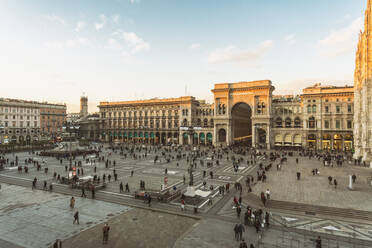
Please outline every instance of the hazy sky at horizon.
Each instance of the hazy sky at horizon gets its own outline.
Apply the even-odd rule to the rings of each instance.
[[[95,1],[71,0],[58,1],[36,0],[0,0],[0,29],[3,33],[0,38],[0,79],[2,88],[0,97],[66,103],[70,112],[78,112],[79,100],[83,92],[88,96],[90,111],[96,111],[95,106],[101,101],[110,101],[173,97],[190,95],[211,101],[213,83],[270,79],[275,87],[275,94],[286,94],[299,93],[302,88],[317,83],[343,85],[353,83],[356,44],[359,31],[362,27],[367,0],[221,0],[185,1],[163,0],[129,0]]]

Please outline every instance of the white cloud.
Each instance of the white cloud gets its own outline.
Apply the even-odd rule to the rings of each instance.
[[[102,13],[99,17],[100,21],[101,22],[95,23],[95,26],[96,30],[100,30],[101,29],[105,26],[106,22],[106,16],[103,14]]]
[[[44,43],[45,46],[49,48],[57,49],[68,48],[74,48],[86,46],[90,44],[89,40],[83,37],[76,37],[76,38],[65,41],[48,41]]]
[[[346,54],[355,50],[358,38],[359,32],[363,25],[362,18],[361,16],[353,21],[347,26],[338,30],[334,30],[328,35],[324,38],[318,41],[317,45],[319,50],[320,54],[326,57],[334,57]]]
[[[62,18],[61,17],[54,14],[50,14],[52,15],[47,15],[44,17],[51,21],[55,22],[59,22],[60,24],[65,25],[66,23],[66,21]]]
[[[115,16],[111,16],[111,21],[116,24],[118,24],[120,20],[120,16],[118,15],[113,15]]]
[[[238,48],[234,46],[229,46],[223,49],[219,49],[214,51],[209,54],[208,58],[208,62],[211,63],[237,62],[250,62],[255,61],[260,58],[271,49],[273,45],[273,41],[269,40],[267,40],[262,42],[253,50],[246,50]]]
[[[88,45],[89,43],[88,39],[81,37],[77,37],[77,38],[66,41],[66,47],[70,47],[71,48],[75,47],[84,46]]]
[[[295,36],[294,34],[289,34],[291,35],[288,35],[283,39],[288,42],[288,44],[292,45],[296,43]]]
[[[123,48],[122,47],[116,39],[110,38],[107,41],[105,46],[104,47],[104,48],[110,50],[121,51]]]
[[[135,33],[131,32],[123,32],[123,38],[131,50],[132,53],[148,50],[150,49],[150,44],[146,42],[141,38],[136,35]]]
[[[80,22],[77,22],[75,29],[76,32],[79,32],[86,27],[86,23],[82,21],[78,21]]]
[[[200,48],[201,45],[198,43],[194,43],[190,45],[189,48],[191,49],[195,49]]]

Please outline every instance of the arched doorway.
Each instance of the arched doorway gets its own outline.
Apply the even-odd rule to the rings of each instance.
[[[224,129],[220,129],[218,132],[218,142],[226,142],[226,130]]]
[[[314,134],[309,134],[307,138],[308,146],[309,149],[316,149],[316,141],[317,143],[316,135]]]
[[[193,145],[198,145],[199,144],[198,133],[194,133],[193,136]]]
[[[185,145],[189,144],[189,140],[188,135],[187,133],[183,133],[183,145]]]
[[[322,141],[322,149],[325,150],[330,150],[331,146],[331,135],[329,134],[323,134]]]
[[[333,149],[339,151],[341,151],[343,149],[342,146],[342,135],[338,134],[335,134],[334,136]]]
[[[234,142],[242,142],[246,143],[249,145],[253,144],[252,143],[252,123],[251,119],[252,113],[251,107],[247,104],[242,102],[234,105],[231,111],[232,123],[232,137]]]
[[[155,143],[158,144],[161,142],[160,139],[161,137],[159,132],[156,132],[155,137]]]
[[[344,150],[347,151],[351,151],[353,146],[353,138],[352,134],[346,134],[344,140]]]
[[[203,144],[204,146],[205,142],[205,134],[204,133],[200,133],[199,136],[200,145],[201,144]]]
[[[212,137],[213,137],[211,133],[207,133],[207,144],[210,145],[212,144]]]

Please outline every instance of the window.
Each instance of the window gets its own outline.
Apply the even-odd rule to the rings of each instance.
[[[13,119],[16,119],[16,117],[17,116],[13,115]]]
[[[308,100],[308,102],[311,102],[311,100]]]
[[[8,127],[8,122],[5,122],[5,127]]]
[[[340,120],[336,120],[336,129],[340,129],[341,125]]]
[[[348,107],[348,113],[351,113],[352,111],[352,105],[350,104],[349,103],[347,109]]]
[[[208,127],[208,119],[204,119],[204,127]]]
[[[336,113],[340,113],[340,109],[341,109],[339,105],[337,105],[336,108]]]
[[[312,108],[312,112],[315,113],[316,113],[316,105],[313,105]]]
[[[328,113],[329,111],[329,106],[325,106],[325,113]]]
[[[290,128],[291,126],[291,122],[292,122],[290,118],[287,118],[285,121],[285,126],[286,128]]]
[[[328,99],[325,99],[325,102],[328,102]]]
[[[351,100],[351,98],[346,99],[348,100],[349,103]]]
[[[313,102],[316,102],[316,100],[313,100]]]
[[[307,113],[311,113],[311,105],[308,105],[307,108]]]
[[[282,126],[282,119],[279,117],[277,118],[275,124],[276,122],[276,127],[279,128],[283,127]]]
[[[20,127],[23,127],[23,122],[21,120],[20,125]]]
[[[16,122],[14,120],[12,123],[13,128],[14,127],[16,126]]]
[[[351,120],[347,120],[347,128],[350,129],[352,128],[352,121]]]
[[[337,97],[336,102],[339,102],[339,99]]]
[[[297,117],[294,121],[294,127],[296,128],[300,128],[301,126],[301,122],[300,118]]]
[[[324,128],[328,129],[329,127],[329,123],[330,125],[329,120],[325,120],[324,123]]]
[[[316,126],[315,118],[314,117],[310,117],[309,119],[308,126],[309,124],[309,128],[315,128]]]

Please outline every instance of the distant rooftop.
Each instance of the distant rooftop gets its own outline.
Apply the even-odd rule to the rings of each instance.
[[[18,99],[4,98],[0,98],[0,101],[7,102],[13,102],[22,103],[39,104],[51,105],[58,106],[66,106],[66,104],[61,104],[49,103],[45,101],[43,102],[34,101],[28,100]]]

